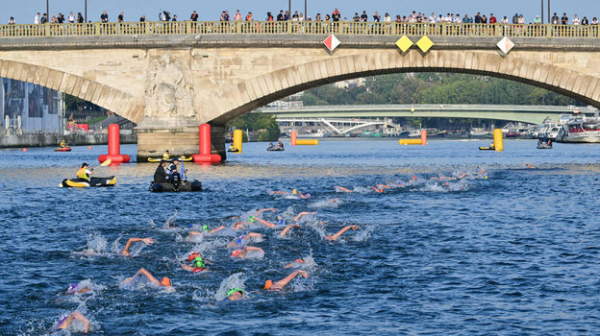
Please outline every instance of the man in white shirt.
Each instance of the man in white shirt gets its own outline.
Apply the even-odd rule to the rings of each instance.
[[[34,24],[40,24],[40,13],[37,13],[34,19]]]
[[[572,24],[575,25],[580,25],[580,19],[579,19],[577,14],[574,14],[574,19],[573,17]]]
[[[435,23],[436,22],[436,18],[434,13],[432,12],[429,18],[429,22],[431,23]]]

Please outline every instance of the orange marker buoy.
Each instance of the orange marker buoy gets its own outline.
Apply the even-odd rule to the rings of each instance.
[[[22,150],[23,152],[27,152],[27,148],[23,148]]]
[[[88,146],[88,149],[91,150],[92,148],[92,146]]]

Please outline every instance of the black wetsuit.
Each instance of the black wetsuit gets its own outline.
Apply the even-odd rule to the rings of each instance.
[[[167,182],[168,180],[168,175],[165,171],[164,167],[161,165],[159,165],[156,170],[154,176],[154,181],[157,182]]]

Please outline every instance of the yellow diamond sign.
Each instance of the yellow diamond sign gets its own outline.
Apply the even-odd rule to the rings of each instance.
[[[424,36],[416,43],[419,48],[424,52],[422,53],[425,53],[435,44],[426,36]]]
[[[397,47],[404,52],[406,52],[413,44],[413,42],[405,35],[403,35],[396,43]]]

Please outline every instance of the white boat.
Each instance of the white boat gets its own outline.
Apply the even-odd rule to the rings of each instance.
[[[412,129],[414,130],[409,130],[408,137],[420,137],[421,135],[421,130],[419,129]]]
[[[597,113],[592,117],[581,115],[577,115],[571,118],[560,130],[556,139],[556,142],[572,143],[600,143],[600,119]]]
[[[471,128],[469,132],[469,136],[471,137],[475,137],[488,136],[492,134],[488,131],[482,128]]]

